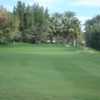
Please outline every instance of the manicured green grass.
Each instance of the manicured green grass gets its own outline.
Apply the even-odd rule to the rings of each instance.
[[[59,45],[31,45],[25,44],[27,45],[19,45],[7,47],[3,46],[0,47],[0,100],[100,100],[100,53],[89,50],[85,50],[72,48],[67,48],[63,46]]]

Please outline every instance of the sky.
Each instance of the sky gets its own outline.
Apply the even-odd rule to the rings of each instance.
[[[14,5],[15,6],[17,2],[17,1],[21,1],[27,3],[25,4],[31,5],[35,2],[41,4],[39,5],[46,7],[44,8],[48,8],[50,13],[53,14],[51,13],[58,12],[63,13],[65,11],[71,11],[75,12],[77,17],[79,18],[82,23],[83,24],[87,19],[91,19],[93,17],[98,14],[100,14],[100,0],[0,0],[0,5],[3,5],[8,10],[12,11]]]

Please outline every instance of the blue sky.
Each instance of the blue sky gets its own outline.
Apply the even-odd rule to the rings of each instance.
[[[45,7],[48,7],[50,13],[59,12],[69,11],[73,11],[75,12],[77,16],[82,22],[83,23],[88,19],[89,19],[94,16],[98,14],[100,14],[100,0],[20,0],[21,1],[27,3],[25,4],[29,4],[31,5],[35,2],[37,2],[41,5]],[[12,10],[14,5],[16,5],[16,2],[19,1],[19,0],[0,0],[0,5],[2,5],[6,8],[11,11]]]

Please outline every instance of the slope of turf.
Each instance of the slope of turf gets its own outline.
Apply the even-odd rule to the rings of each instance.
[[[33,45],[26,45],[22,46],[16,45],[18,46],[4,47],[0,47],[0,100],[100,100],[100,53],[96,52],[71,48],[67,48],[63,46],[57,45],[59,46],[52,45],[54,46],[48,45],[37,45],[39,46]]]

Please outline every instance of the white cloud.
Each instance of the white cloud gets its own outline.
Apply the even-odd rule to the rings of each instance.
[[[74,5],[83,6],[81,5],[86,6],[100,6],[100,0],[77,0],[73,1],[74,3],[73,2]]]
[[[34,0],[15,0],[17,1],[21,1],[26,3],[24,4],[31,5],[34,3]]]
[[[77,16],[77,17],[81,22],[81,24],[84,24],[86,20],[87,21],[89,19],[93,18],[89,16]]]
[[[81,30],[84,31],[85,26],[84,25],[87,20],[93,18],[89,16],[76,16],[81,22]]]
[[[57,4],[57,0],[36,0],[34,1],[45,7],[51,6],[55,4],[56,2]]]

